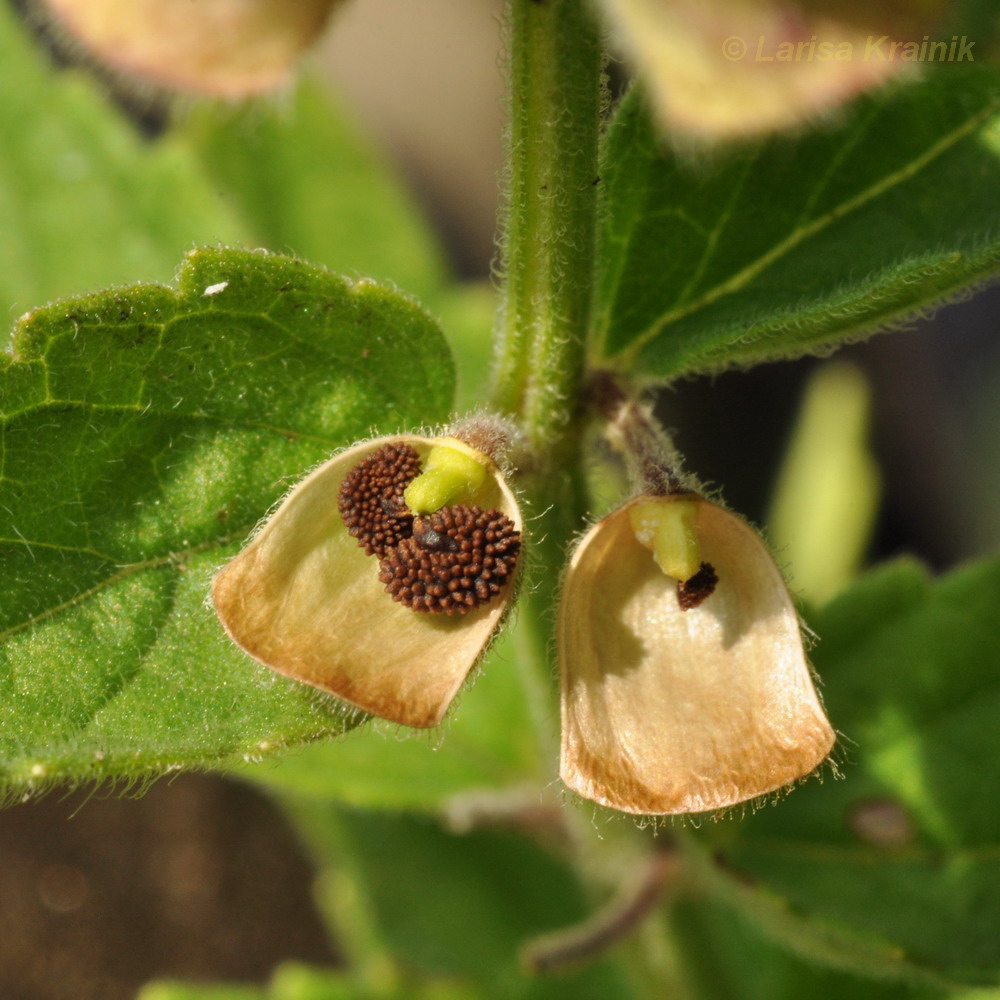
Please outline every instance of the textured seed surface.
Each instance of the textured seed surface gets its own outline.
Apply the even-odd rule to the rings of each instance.
[[[711,564],[702,562],[696,574],[687,580],[678,582],[677,587],[678,602],[682,610],[687,611],[698,606],[714,592],[718,582],[718,575]]]
[[[339,493],[338,508],[350,534],[355,537],[368,555],[385,556],[387,552],[412,535],[413,517],[403,501],[404,490],[420,471],[420,457],[412,446],[387,444],[371,454],[356,465],[343,482]]]
[[[380,562],[380,579],[393,599],[415,610],[436,613],[463,614],[492,600],[503,588],[514,572],[520,548],[520,535],[511,519],[497,510],[484,511],[477,506],[456,505],[444,508],[426,517],[414,519],[412,535],[387,552]]]

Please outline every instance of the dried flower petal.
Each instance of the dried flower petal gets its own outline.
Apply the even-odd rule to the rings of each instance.
[[[195,3],[172,0],[36,0],[40,13],[52,21],[54,29],[89,51],[111,69],[162,87],[238,99],[271,90],[285,83],[295,61],[318,36],[337,0],[199,0]]]
[[[414,727],[436,726],[488,643],[507,607],[513,589],[510,578],[495,599],[462,615],[422,615],[390,599],[379,580],[379,564],[352,538],[337,506],[341,487],[357,465],[386,446],[414,449],[422,461],[442,439],[402,435],[365,442],[334,456],[295,487],[253,539],[214,579],[213,596],[217,612],[230,637],[250,655],[278,672],[326,691],[374,715]],[[486,466],[487,476],[472,498],[481,508],[502,512],[519,532],[522,524],[516,502],[494,462],[453,438],[447,445],[465,452]]]
[[[639,814],[672,814],[716,810],[772,792],[812,772],[828,755],[835,738],[818,699],[803,648],[798,619],[780,572],[758,536],[743,520],[715,504],[690,494],[642,498],[604,518],[585,535],[575,552],[565,581],[558,626],[562,682],[562,779],[580,795],[616,809]],[[636,538],[630,507],[650,503],[695,503],[695,528],[703,560],[712,567],[718,581],[710,592],[706,569],[681,585],[661,570],[649,549]],[[684,601],[688,588],[700,593],[698,602]]]
[[[939,23],[948,6],[943,0],[923,0],[919,5],[892,0],[831,0],[823,5],[773,0],[602,0],[619,41],[647,83],[660,122],[676,132],[706,140],[748,137],[796,125],[833,110],[867,89],[915,69],[888,40],[919,41]]]

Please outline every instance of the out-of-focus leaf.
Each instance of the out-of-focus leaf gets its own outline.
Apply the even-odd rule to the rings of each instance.
[[[89,81],[77,73],[53,71],[6,4],[0,11],[0,90],[10,97],[0,104],[0,266],[0,306],[12,316],[52,299],[119,283],[169,279],[179,256],[195,243],[244,242],[249,234],[206,179],[195,155],[172,141],[146,142]],[[6,323],[0,331],[0,345],[7,342]]]
[[[135,1000],[271,1000],[263,989],[233,984],[192,984],[168,982],[155,982],[142,988]]]
[[[467,983],[455,983],[439,980],[376,987],[360,982],[349,972],[319,968],[296,962],[287,962],[277,967],[266,989],[226,984],[193,984],[162,982],[149,984],[140,993],[136,1000],[487,1000],[486,995],[478,992]]]
[[[366,907],[377,923],[387,951],[417,977],[443,977],[471,983],[483,997],[506,1000],[636,1000],[621,969],[610,957],[594,962],[582,970],[550,976],[529,976],[521,970],[517,956],[527,937],[575,923],[588,914],[582,891],[570,870],[547,851],[519,835],[496,831],[479,831],[459,836],[445,832],[430,818],[355,811],[300,803],[294,812],[320,863],[335,869],[350,865],[366,895]]]
[[[304,80],[286,103],[240,107],[204,105],[193,108],[180,127],[180,139],[200,159],[223,199],[251,227],[254,241],[276,252],[291,252],[346,275],[371,277],[425,298],[443,285],[445,271],[440,248],[405,191],[373,148],[335,108],[332,98],[317,82]]]
[[[707,832],[715,847],[715,865],[707,862],[702,876],[788,945],[814,959],[882,977],[897,977],[930,985],[995,986],[1000,974],[1000,865],[998,801],[991,791],[1000,785],[1000,764],[996,720],[1000,711],[1000,634],[995,625],[1000,597],[1000,560],[988,560],[959,570],[935,584],[913,563],[899,563],[873,573],[826,607],[811,623],[821,637],[813,658],[822,677],[830,717],[844,734],[841,762],[844,781],[807,784],[775,809],[765,809],[740,823],[724,823]]]
[[[710,900],[701,899],[696,904],[689,900],[679,903],[673,910],[670,928],[683,955],[687,977],[696,995],[703,1000],[833,1000],[999,1000],[1000,990],[955,992],[875,979],[863,979],[854,974],[809,963],[763,937],[746,914],[736,912]]]
[[[428,734],[403,733],[380,724],[355,730],[345,740],[306,748],[271,765],[240,768],[239,774],[272,788],[319,801],[338,801],[357,807],[438,812],[457,796],[520,790],[529,782],[539,788],[550,780],[554,763],[550,763],[548,772],[540,759],[514,644],[506,635],[488,656],[471,687],[461,695],[441,728]]]
[[[789,443],[775,487],[768,520],[770,541],[790,570],[794,592],[805,600],[819,605],[838,593],[856,574],[870,539],[879,505],[880,475],[868,444],[871,392],[860,369],[837,360],[820,367],[807,384],[793,435]]]

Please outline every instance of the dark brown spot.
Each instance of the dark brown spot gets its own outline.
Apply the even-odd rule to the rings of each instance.
[[[682,610],[687,611],[697,607],[714,592],[718,582],[718,576],[712,565],[702,562],[698,571],[692,577],[685,581],[679,581],[677,585],[678,602]]]
[[[420,459],[415,449],[408,445],[387,444],[360,461],[346,477],[340,489],[337,507],[350,533],[369,556],[373,554],[382,559],[390,549],[412,535],[413,518],[404,501],[403,494],[407,486],[420,473]]]
[[[380,563],[380,579],[393,599],[417,611],[452,614],[463,614],[492,600],[513,576],[520,548],[520,535],[511,519],[497,510],[484,511],[477,506],[457,505],[443,508],[429,516],[415,519],[412,536],[387,551]]]

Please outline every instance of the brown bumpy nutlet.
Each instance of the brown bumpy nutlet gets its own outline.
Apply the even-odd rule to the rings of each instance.
[[[713,593],[718,582],[718,576],[712,564],[702,562],[698,571],[692,577],[685,581],[678,581],[677,590],[678,603],[682,610],[687,611],[698,606]]]
[[[511,519],[497,510],[484,511],[477,506],[457,505],[443,508],[432,514],[414,521],[412,536],[387,552],[380,562],[380,579],[393,599],[417,611],[453,614],[463,614],[492,600],[512,577],[520,550],[520,535]]]
[[[338,508],[350,534],[355,537],[368,555],[374,554],[380,558],[412,534],[413,518],[403,499],[404,490],[420,471],[420,457],[412,446],[387,444],[370,454],[353,468],[344,480],[339,491]]]

